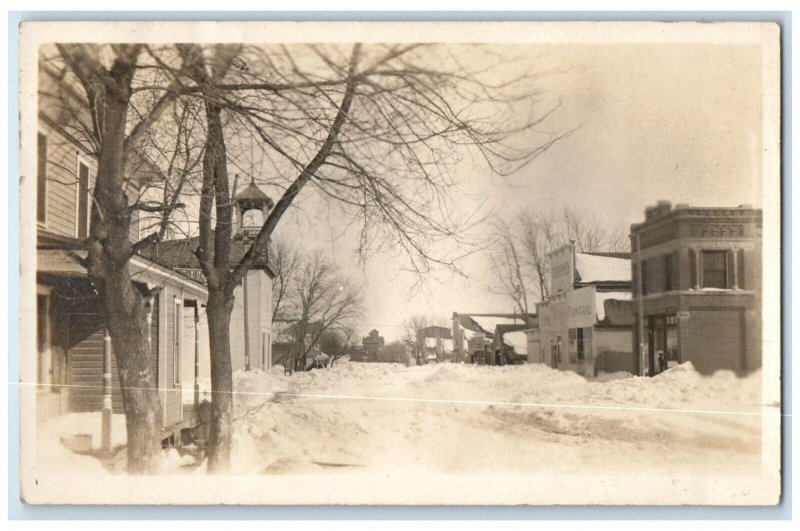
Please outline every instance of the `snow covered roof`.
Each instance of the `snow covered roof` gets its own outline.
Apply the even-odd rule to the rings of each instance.
[[[521,316],[516,319],[511,318],[493,317],[479,317],[471,316],[473,321],[474,321],[484,330],[490,334],[494,334],[496,325],[503,324],[525,324],[525,319]]]
[[[523,354],[527,355],[527,334],[523,331],[514,331],[512,332],[508,332],[503,335],[503,339],[505,343],[513,347],[517,354]]]
[[[629,259],[602,255],[583,253],[575,253],[575,266],[581,282],[622,281],[631,281],[631,263]]]
[[[610,299],[621,300],[631,300],[632,296],[630,292],[622,292],[619,291],[615,292],[596,292],[595,295],[597,320],[601,321],[606,318],[605,309],[605,301]]]

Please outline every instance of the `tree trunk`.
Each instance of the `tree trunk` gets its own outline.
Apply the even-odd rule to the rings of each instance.
[[[90,235],[88,242],[88,274],[93,283],[98,287],[117,364],[126,419],[127,439],[128,473],[138,474],[157,472],[160,449],[161,405],[150,365],[149,330],[145,313],[144,297],[131,280],[129,261],[133,253],[129,235],[131,215],[125,191],[125,133],[130,81],[132,70],[130,64],[116,62],[112,73],[119,82],[118,91],[108,91],[103,110],[103,140],[99,152]]]
[[[156,473],[158,469],[162,408],[158,391],[158,385],[154,384],[150,363],[150,350],[148,344],[149,329],[146,319],[143,299],[133,286],[126,265],[123,268],[107,276],[105,280],[105,303],[108,319],[108,327],[116,359],[126,420],[127,438],[127,472],[133,474]]]
[[[221,290],[211,290],[209,294],[207,310],[209,329],[209,338],[211,353],[211,380],[213,397],[212,404],[212,422],[208,447],[208,473],[224,473],[229,470],[232,438],[233,391],[230,339],[230,320],[234,301],[232,293],[228,295]]]

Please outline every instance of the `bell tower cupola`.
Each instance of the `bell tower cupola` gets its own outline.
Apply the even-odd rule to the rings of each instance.
[[[273,200],[258,188],[252,177],[250,184],[235,196],[234,202],[235,216],[235,229],[234,234],[239,237],[255,237],[260,230],[269,212],[274,205]]]

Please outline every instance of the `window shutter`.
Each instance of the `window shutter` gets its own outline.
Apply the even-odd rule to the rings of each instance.
[[[731,289],[733,288],[734,278],[734,261],[736,258],[735,252],[733,250],[729,250],[726,254],[726,288]]]
[[[690,289],[693,289],[700,284],[699,281],[697,267],[696,252],[692,249],[689,250],[690,274]]]
[[[745,278],[745,252],[742,248],[736,253],[737,267],[737,283],[739,289],[746,289]]]

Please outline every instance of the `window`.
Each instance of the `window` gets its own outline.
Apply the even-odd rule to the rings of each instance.
[[[579,361],[582,362],[586,359],[586,344],[585,329],[580,327],[577,331],[577,356]]]
[[[648,286],[649,278],[648,271],[649,261],[643,260],[641,263],[641,281],[642,295],[647,295],[650,291]]]
[[[575,364],[573,363],[577,363],[576,350],[576,329],[568,329],[569,345],[569,362]]]
[[[37,139],[37,149],[38,153],[37,166],[37,221],[41,223],[46,223],[46,214],[47,174],[47,139],[44,135],[40,133]]]
[[[569,329],[570,349],[570,363],[583,363],[586,359],[586,355],[588,338],[588,334],[585,328],[577,328],[573,329]]]
[[[557,336],[557,340],[552,346],[554,353],[555,360],[557,365],[559,365],[562,363],[561,348],[561,336]]]
[[[690,288],[694,289],[698,288],[700,283],[699,283],[697,267],[696,257],[696,253],[692,248],[689,251],[690,279]]]
[[[176,297],[174,300],[173,327],[173,356],[174,386],[181,385],[182,357],[181,341],[182,337],[182,302],[180,298]]]
[[[702,251],[702,288],[711,288],[728,289],[728,276],[727,251]]]
[[[89,169],[87,165],[79,161],[78,168],[78,180],[77,233],[77,238],[84,238],[88,237],[89,221]]]
[[[736,255],[737,265],[737,287],[740,289],[746,289],[745,280],[745,266],[744,249],[739,249]]]
[[[672,254],[664,255],[664,291],[671,291],[675,289],[674,274],[674,258]]]

